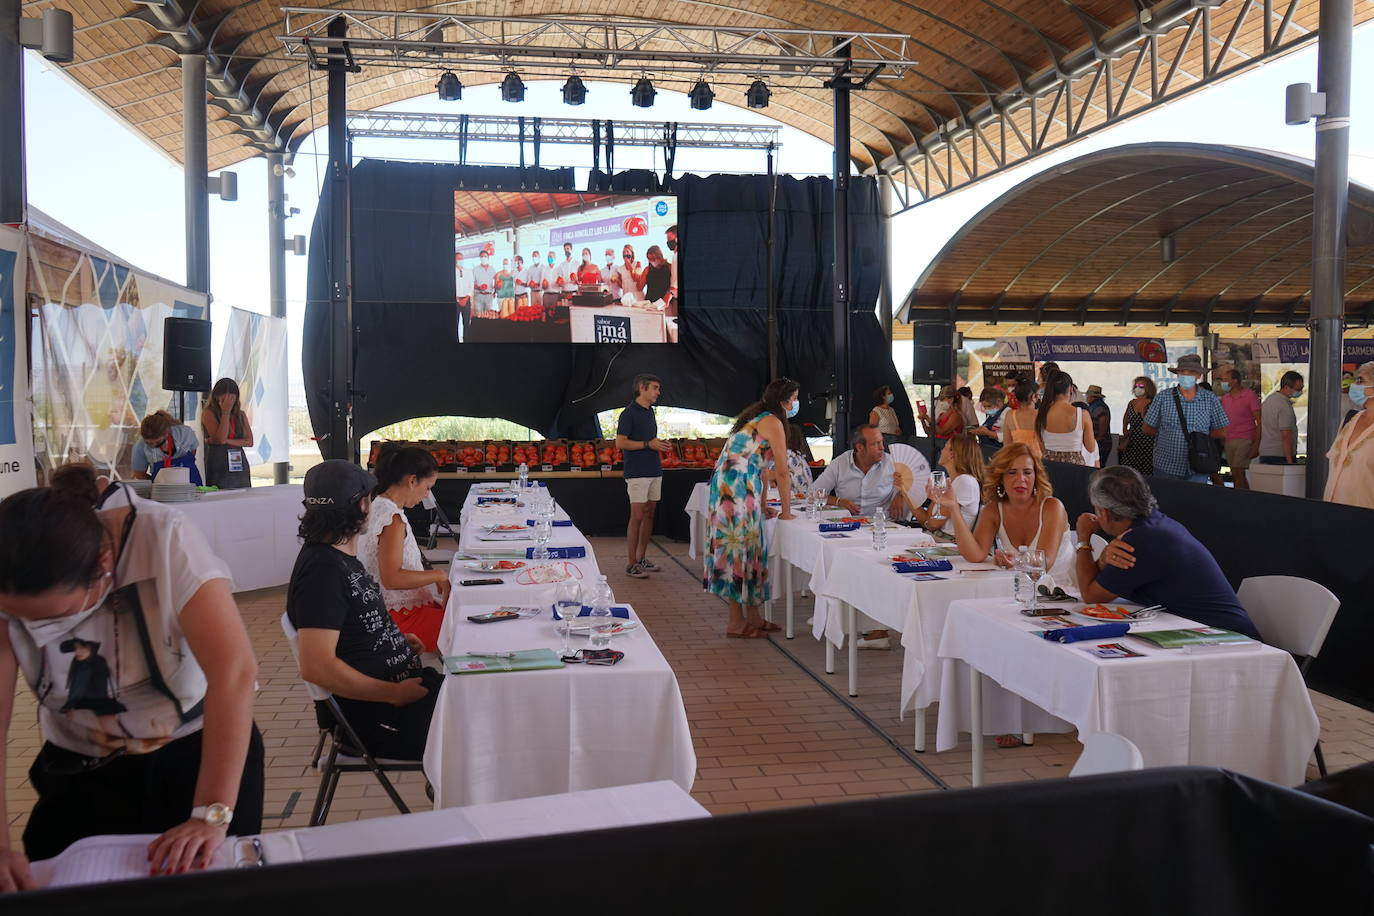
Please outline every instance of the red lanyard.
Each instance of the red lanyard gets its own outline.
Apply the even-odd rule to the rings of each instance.
[[[169,431],[164,447],[164,451],[166,455],[162,467],[167,468],[172,466],[172,456],[175,450],[173,437]]]

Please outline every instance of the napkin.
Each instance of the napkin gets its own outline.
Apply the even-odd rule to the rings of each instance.
[[[612,606],[611,611],[612,617],[623,619],[630,619],[629,609],[625,606]],[[590,606],[583,605],[577,617],[589,617],[591,610]],[[555,606],[553,614],[555,620],[559,620],[563,619]]]
[[[915,561],[903,561],[891,563],[893,570],[898,573],[919,573],[949,571],[953,569],[952,563],[944,558],[935,560]]]
[[[550,559],[580,559],[586,557],[586,548],[582,546],[566,546],[562,547],[551,547],[547,548]],[[534,559],[534,552],[536,548],[531,547],[526,550],[526,559]]]
[[[1069,643],[1086,640],[1109,639],[1126,635],[1129,631],[1129,624],[1122,622],[1086,626],[1062,628],[1045,631],[1039,634],[1045,639],[1064,643]]]
[[[828,532],[851,531],[857,530],[861,527],[859,522],[823,522],[818,525],[819,532]]]
[[[572,527],[572,522],[569,518],[568,520],[552,521],[552,527]],[[531,528],[536,524],[536,520],[532,519],[529,519],[524,523]]]
[[[517,501],[514,497],[482,496],[478,496],[476,501],[477,505],[494,504],[500,504],[515,505]]]

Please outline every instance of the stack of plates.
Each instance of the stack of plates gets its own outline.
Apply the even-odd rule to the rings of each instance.
[[[128,479],[120,482],[131,489],[134,494],[142,498],[150,498],[151,489],[153,485],[152,481],[145,479]]]
[[[198,498],[197,488],[189,482],[189,471],[185,468],[165,468],[158,473],[152,484],[150,492],[152,500],[168,503],[188,502]]]

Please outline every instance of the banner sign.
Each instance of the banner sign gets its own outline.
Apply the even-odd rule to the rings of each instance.
[[[549,245],[560,246],[565,243],[592,243],[602,239],[613,239],[632,238],[647,235],[647,214],[633,214],[601,219],[571,226],[557,226],[549,231]]]
[[[630,326],[630,318],[626,316],[603,315],[598,314],[594,316],[594,339],[596,343],[631,343]]]
[[[1310,338],[1296,337],[1271,339],[1223,339],[1214,351],[1214,364],[1241,362],[1301,364],[1310,362]],[[1343,342],[1342,363],[1359,365],[1374,359],[1374,339],[1350,339]]]
[[[1164,339],[1154,338],[1102,337],[1033,337],[1026,337],[1030,358],[1035,361],[1162,362],[1167,362],[1167,353]]]
[[[992,362],[985,361],[981,363],[983,383],[984,387],[1009,387],[1007,380],[1014,375],[1026,378],[1033,378],[1035,371],[1034,364],[1028,361],[1022,362],[1010,362],[1006,361]]]
[[[0,393],[0,497],[37,485],[28,382],[27,353],[28,314],[25,279],[25,236],[16,230],[0,226],[0,385],[4,386]]]
[[[254,434],[254,445],[244,450],[252,465],[288,460],[289,431],[288,416],[287,333],[286,320],[234,308],[230,312],[228,327],[216,377],[234,379],[239,386],[242,405]]]

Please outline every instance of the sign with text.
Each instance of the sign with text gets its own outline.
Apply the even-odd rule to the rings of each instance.
[[[1038,337],[1030,336],[1026,338],[1030,358],[1035,361],[1161,362],[1167,362],[1167,353],[1164,340],[1157,338],[1103,337]]]
[[[631,343],[630,324],[630,318],[626,316],[604,315],[598,314],[594,316],[595,343]]]
[[[0,384],[4,384],[0,396],[0,498],[36,484],[35,457],[28,383],[27,354],[27,318],[25,276],[25,235],[15,230],[0,226]]]
[[[1310,362],[1310,338],[1295,337],[1289,338],[1222,339],[1214,352],[1214,365],[1235,362],[1303,364]],[[1343,342],[1342,363],[1358,365],[1374,359],[1374,339],[1348,339]]]

